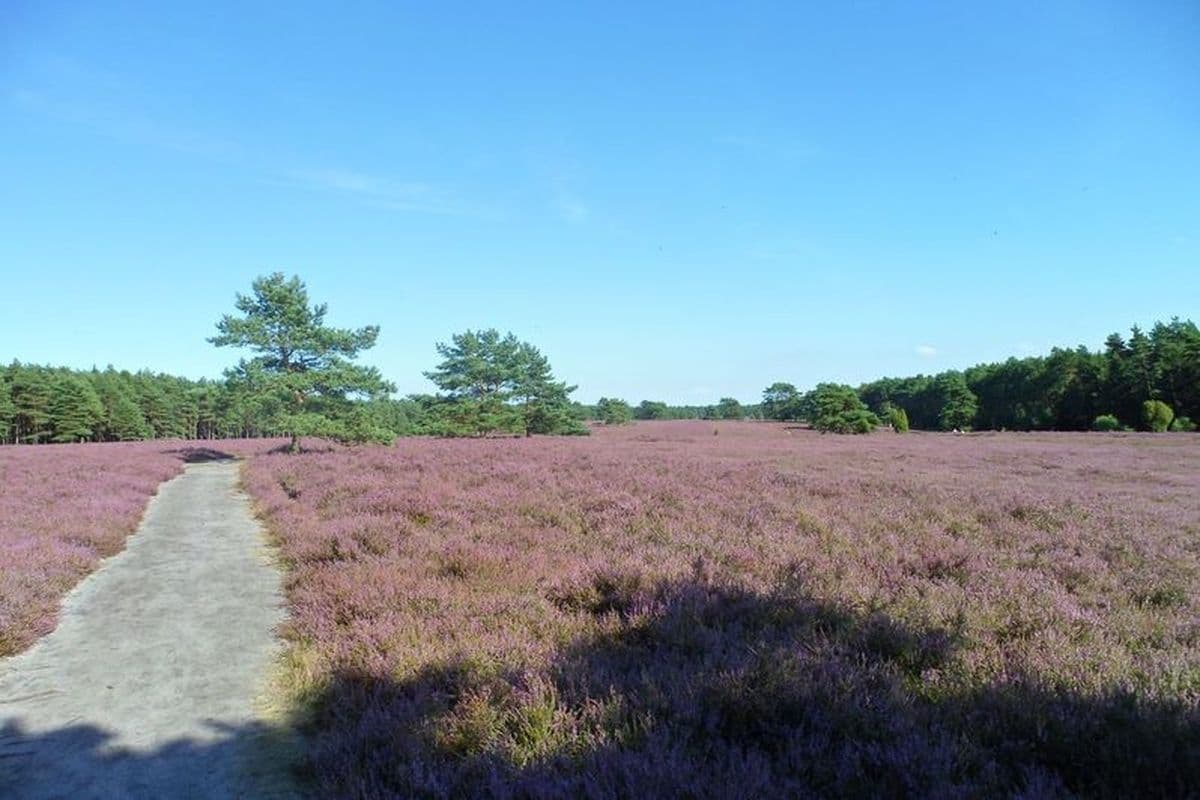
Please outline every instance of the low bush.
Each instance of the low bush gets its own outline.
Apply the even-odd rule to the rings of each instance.
[[[1146,428],[1153,432],[1164,432],[1168,430],[1174,418],[1174,413],[1170,406],[1160,400],[1148,400],[1143,403],[1143,421]]]

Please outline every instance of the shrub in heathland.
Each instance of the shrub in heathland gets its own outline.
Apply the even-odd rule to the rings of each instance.
[[[1093,423],[1093,430],[1097,431],[1106,432],[1119,431],[1122,427],[1120,422],[1117,417],[1111,414],[1105,414],[1096,417]]]
[[[888,416],[889,421],[894,431],[898,433],[903,433],[909,431],[910,427],[908,417],[906,411],[902,408],[894,407],[889,410]]]
[[[1147,429],[1154,432],[1164,432],[1168,430],[1174,418],[1174,411],[1165,403],[1158,400],[1147,400],[1142,405],[1143,421]]]
[[[1171,424],[1169,430],[1176,432],[1195,432],[1198,426],[1189,417],[1181,416],[1175,418]]]

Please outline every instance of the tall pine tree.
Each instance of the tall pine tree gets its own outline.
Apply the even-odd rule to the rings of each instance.
[[[286,278],[281,272],[255,279],[251,295],[237,295],[236,308],[240,315],[226,315],[217,323],[218,335],[208,340],[215,345],[249,349],[255,355],[227,371],[230,382],[257,399],[273,401],[276,409],[271,425],[291,436],[291,451],[299,451],[301,436],[313,435],[352,440],[362,440],[364,428],[358,425],[351,400],[384,397],[395,389],[373,368],[352,363],[359,353],[374,346],[379,332],[377,325],[348,330],[325,325],[326,304],[311,305],[305,284],[297,277]]]
[[[52,385],[52,397],[49,414],[53,433],[52,440],[56,442],[77,442],[91,440],[104,417],[104,408],[97,393],[90,382],[81,376],[67,373],[57,376]]]

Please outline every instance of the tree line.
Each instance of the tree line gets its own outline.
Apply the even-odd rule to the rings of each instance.
[[[1128,339],[1115,332],[1106,339],[1103,349],[1094,352],[1082,345],[1073,349],[1055,348],[1047,355],[980,364],[964,370],[900,378],[883,378],[855,388],[835,386],[842,395],[854,394],[868,412],[893,424],[927,430],[1167,430],[1194,430],[1193,420],[1200,419],[1200,330],[1192,321],[1173,318],[1169,323],[1158,322],[1147,332],[1134,325]],[[779,420],[814,419],[813,393],[801,393],[791,384],[779,381],[763,391],[762,416]]]
[[[569,399],[576,387],[557,379],[546,356],[534,345],[494,329],[468,330],[435,347],[441,363],[425,374],[437,387],[437,393],[393,398],[394,386],[375,369],[354,363],[360,353],[376,345],[378,325],[346,330],[325,324],[327,305],[311,303],[303,281],[277,273],[255,279],[249,294],[236,294],[235,313],[222,316],[209,343],[250,353],[226,370],[223,381],[189,379],[146,371],[78,370],[14,363],[0,372],[0,443],[119,441],[158,438],[218,439],[290,436],[293,451],[305,435],[351,441],[387,441],[406,435],[472,436],[588,433],[587,420],[618,422],[628,419],[739,419],[756,412],[727,397],[714,406],[674,406],[647,400],[635,409],[620,401],[603,400],[593,407]]]
[[[374,368],[354,363],[359,353],[375,345],[380,328],[341,329],[325,325],[326,305],[311,303],[302,280],[277,273],[254,280],[251,295],[237,294],[235,311],[220,318],[212,344],[250,352],[226,371],[224,380],[193,380],[149,371],[75,370],[14,362],[0,369],[0,444],[132,440],[158,438],[219,439],[287,436],[296,450],[303,436],[316,436],[349,441],[389,441],[405,435],[472,436],[588,433],[588,419],[608,424],[665,419],[740,419],[803,420],[824,431],[862,434],[885,422],[895,429],[959,430],[978,429],[1039,430],[1191,430],[1200,415],[1200,331],[1192,321],[1157,322],[1148,333],[1134,326],[1128,339],[1113,333],[1100,351],[1055,348],[1050,354],[907,378],[884,378],[856,388],[826,382],[805,393],[785,381],[768,386],[759,405],[745,405],[727,396],[714,405],[674,405],[646,399],[634,407],[621,398],[605,397],[591,407],[569,399],[576,387],[556,378],[547,357],[531,344],[493,329],[468,330],[435,347],[441,362],[426,374],[438,392],[393,398],[394,386]]]
[[[722,397],[716,405],[671,405],[661,401],[644,400],[636,406],[632,406],[625,400],[618,398],[602,397],[595,405],[585,407],[587,418],[605,424],[623,424],[636,420],[737,420],[762,418],[759,405],[744,405],[734,398]]]
[[[219,347],[233,347],[251,353],[225,372],[224,381],[193,380],[149,371],[75,370],[14,362],[0,371],[0,443],[122,441],[158,438],[218,439],[290,436],[293,451],[305,436],[351,441],[388,441],[404,435],[478,436],[586,433],[587,408],[568,399],[575,388],[556,378],[547,358],[535,346],[494,330],[467,331],[435,347],[442,360],[428,375],[440,392],[394,399],[394,386],[374,368],[354,363],[360,353],[377,343],[378,326],[344,329],[326,325],[327,306],[311,303],[303,281],[277,273],[254,280],[250,295],[237,294],[235,313],[222,316],[210,342]]]

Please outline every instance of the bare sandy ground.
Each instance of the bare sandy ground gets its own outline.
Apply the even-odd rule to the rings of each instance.
[[[284,617],[279,574],[267,559],[261,530],[237,484],[238,464],[225,461],[189,465],[183,475],[163,485],[126,549],[82,582],[66,599],[59,626],[27,652],[0,662],[0,798],[57,798],[174,797],[185,798],[290,797],[298,793],[289,779],[291,754],[284,737],[256,718],[255,708],[278,646],[274,631]]]

